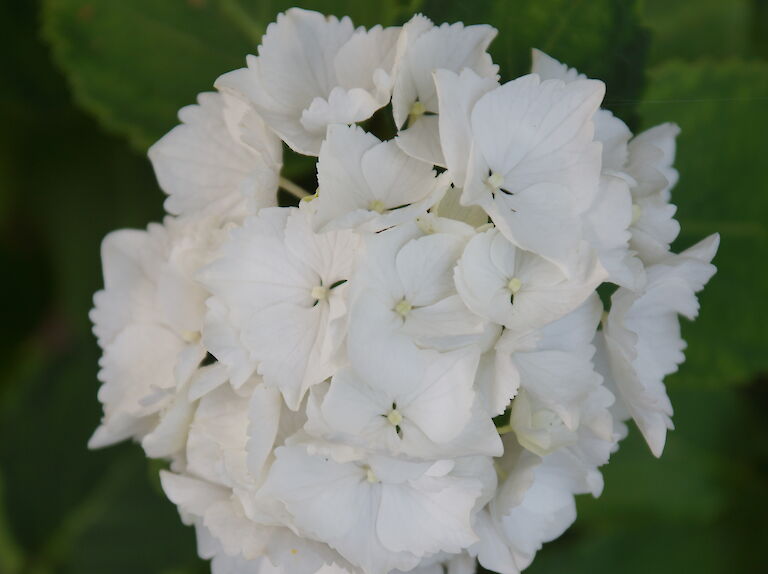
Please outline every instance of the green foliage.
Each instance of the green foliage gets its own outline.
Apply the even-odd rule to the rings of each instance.
[[[661,65],[650,72],[646,100],[639,106],[644,125],[651,126],[664,121],[674,121],[681,126],[676,164],[680,172],[680,182],[673,192],[683,233],[675,246],[681,249],[716,231],[721,233],[721,246],[715,262],[719,270],[701,296],[702,313],[695,323],[684,325],[684,336],[689,345],[687,362],[680,374],[670,379],[675,383],[698,387],[748,382],[754,373],[768,371],[768,355],[765,351],[768,329],[766,322],[768,282],[764,261],[768,248],[768,176],[756,150],[765,149],[765,128],[768,124],[768,65],[764,62],[707,62],[688,64],[678,61]]]
[[[256,44],[247,23],[236,17],[232,10],[225,10],[217,3],[188,0],[115,2],[108,0],[47,0],[44,4],[44,34],[53,47],[55,58],[66,74],[78,103],[96,115],[108,128],[126,136],[137,149],[144,149],[174,125],[176,111],[184,105],[191,103],[197,93],[209,90],[219,73],[241,66],[245,55],[254,50]]]
[[[490,23],[500,31],[491,48],[492,57],[500,66],[503,79],[508,80],[528,72],[530,68],[530,50],[535,47],[595,78],[605,81],[607,86],[606,102],[636,100],[642,91],[647,35],[638,20],[635,0],[592,0],[588,2],[567,0],[496,0],[489,2],[469,2],[458,0],[425,0],[423,8],[425,13],[438,22],[459,20],[469,23]],[[635,121],[630,106],[625,106],[616,112],[631,124]]]
[[[762,493],[766,472],[758,470],[768,462],[768,449],[744,444],[744,436],[766,436],[768,426],[762,413],[767,399],[763,385],[754,385],[749,389],[736,392],[730,389],[672,391],[671,397],[676,409],[676,430],[669,435],[664,455],[658,460],[652,460],[638,432],[633,432],[604,471],[606,485],[603,495],[597,500],[585,496],[579,499],[579,516],[575,525],[564,537],[545,547],[527,573],[534,574],[555,574],[565,571],[575,574],[601,572],[674,574],[691,570],[701,574],[756,571],[753,549],[762,547],[768,540],[768,533],[762,525],[768,509],[768,501]]]
[[[246,54],[254,53],[267,24],[280,12],[295,5],[352,17],[356,23],[367,25],[394,23],[409,5],[396,2],[365,3],[348,0],[316,0],[296,3],[289,0],[251,1],[241,0],[132,0],[126,3],[107,0],[45,0],[43,18],[45,37],[51,44],[56,61],[65,72],[78,103],[94,115],[109,129],[127,136],[135,149],[144,150],[176,123],[176,113],[179,108],[193,102],[196,94],[211,90],[215,79],[224,72],[243,66]]]
[[[493,22],[501,31],[491,50],[507,79],[522,74],[530,67],[530,47],[539,47],[592,75],[607,81],[610,98],[635,99],[641,91],[646,35],[638,24],[633,0],[597,0],[587,3],[553,0],[495,1],[474,3],[455,0],[395,1],[370,3],[347,0],[317,0],[294,3],[287,0],[186,0],[113,2],[109,0],[44,0],[44,32],[59,66],[65,71],[79,104],[96,116],[107,128],[126,135],[137,149],[143,150],[174,125],[176,110],[192,101],[195,94],[211,89],[214,79],[224,72],[242,66],[246,54],[255,52],[258,39],[277,13],[294,5],[352,17],[355,23],[365,25],[401,23],[419,9],[437,21]]]
[[[675,58],[682,58],[694,60],[705,58],[747,57],[752,55],[760,40],[757,33],[760,27],[768,26],[764,18],[762,22],[751,13],[752,6],[759,3],[752,0],[680,0],[672,3],[667,0],[645,0],[644,21],[652,31],[652,45],[650,53],[650,60],[655,63]]]

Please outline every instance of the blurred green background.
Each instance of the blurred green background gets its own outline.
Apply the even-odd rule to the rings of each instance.
[[[157,480],[158,463],[146,461],[138,445],[124,445],[92,453],[84,447],[100,416],[96,376],[98,353],[87,316],[93,294],[100,286],[99,240],[118,227],[141,227],[162,216],[162,198],[145,155],[147,146],[176,123],[175,112],[208,88],[220,73],[239,67],[275,14],[292,4],[278,0],[6,0],[0,3],[0,258],[3,311],[0,338],[0,574],[204,573],[208,566],[195,558],[193,531],[182,526],[174,507],[162,497]],[[320,0],[298,5],[350,16],[360,25],[401,23],[418,10],[438,21],[489,22],[501,30],[492,52],[506,79],[525,72],[533,45],[608,83],[606,105],[638,130],[666,120],[682,125],[677,163],[682,178],[674,193],[683,232],[676,246],[682,249],[715,230],[723,234],[717,274],[701,297],[702,317],[683,329],[690,346],[687,363],[668,383],[677,415],[662,460],[653,459],[634,429],[605,471],[606,489],[601,499],[581,498],[579,521],[563,538],[544,547],[529,573],[765,572],[763,551],[768,545],[768,266],[768,0],[464,0],[390,0],[373,3],[356,0]],[[301,180],[307,163],[287,166]]]

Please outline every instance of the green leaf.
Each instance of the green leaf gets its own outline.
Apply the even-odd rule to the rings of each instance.
[[[707,58],[747,57],[757,55],[766,39],[765,34],[768,28],[768,21],[765,2],[750,0],[679,0],[673,3],[666,0],[644,0],[641,18],[651,31],[651,45],[649,60],[655,64],[677,58],[696,60]]]
[[[137,573],[180,574],[207,573],[210,566],[196,558],[194,534],[192,530],[182,525],[176,508],[163,494],[152,488],[145,475],[143,454],[139,448],[132,446],[125,456],[111,466],[99,484],[75,515],[73,533],[62,540],[68,551],[66,566],[55,571],[64,574],[133,574]]]
[[[176,114],[178,109],[193,102],[198,93],[211,90],[215,79],[221,74],[243,66],[247,54],[255,52],[261,36],[277,14],[296,4],[288,0],[132,0],[126,3],[107,0],[44,0],[43,29],[58,64],[67,76],[78,104],[94,115],[109,129],[128,137],[135,149],[144,150],[177,123]],[[356,23],[368,25],[393,23],[405,8],[397,1],[369,3],[350,0],[316,0],[298,3],[303,7],[352,17]]]
[[[753,441],[745,441],[743,437],[764,437],[768,431],[764,410],[768,405],[768,388],[763,381],[747,389],[678,390],[671,392],[677,430],[669,434],[665,451],[661,459],[653,459],[635,428],[603,471],[606,485],[602,498],[579,497],[577,522],[562,538],[544,546],[527,572],[538,574],[579,573],[600,574],[653,572],[674,574],[687,571],[710,574],[728,574],[732,572],[752,572],[759,559],[754,550],[768,544],[768,532],[764,527],[768,501],[762,494],[767,478],[768,448],[755,448]]]
[[[20,546],[16,541],[11,530],[9,517],[7,512],[3,503],[4,497],[4,486],[2,478],[2,474],[0,474],[0,571],[9,574],[15,574],[20,571],[23,560],[23,552]]]
[[[47,361],[33,350],[34,362],[13,381],[13,392],[4,403],[0,423],[0,454],[4,483],[5,507],[9,516],[13,536],[30,556],[34,555],[65,518],[88,494],[117,454],[115,450],[92,453],[87,450],[86,443],[101,415],[95,400],[96,383],[95,378],[97,354],[92,344],[69,350],[66,356],[60,355]]]
[[[57,61],[71,83],[76,100],[111,130],[127,135],[136,149],[144,149],[176,123],[176,110],[193,101],[196,94],[210,89],[216,76],[242,65],[246,54],[255,52],[260,36],[277,13],[293,5],[289,0],[187,0],[112,2],[108,0],[44,0],[44,32]],[[490,22],[501,30],[492,50],[506,79],[528,71],[530,48],[536,45],[593,76],[607,81],[611,98],[636,98],[642,86],[642,65],[646,42],[645,32],[637,24],[633,0],[598,0],[574,3],[567,0],[528,0],[512,3],[501,0],[489,0],[478,2],[397,0],[369,3],[346,0],[317,0],[298,3],[302,7],[339,15],[350,15],[356,23],[365,25],[402,23],[420,8],[438,21]]]
[[[3,558],[13,564],[25,555],[24,567],[18,571],[30,574],[90,574],[136,572],[158,573],[169,568],[196,566],[193,532],[182,525],[174,507],[148,478],[143,454],[139,446],[127,444],[94,452],[87,450],[86,442],[100,418],[100,407],[95,399],[98,350],[91,341],[37,367],[16,383],[17,393],[4,406],[0,427],[0,455],[3,477],[3,498],[0,502],[0,543],[18,541],[11,548],[15,553]],[[10,524],[10,533],[2,530],[5,523]]]
[[[635,0],[532,0],[473,2],[450,0],[425,0],[424,12],[436,21],[461,21],[474,24],[483,23],[490,24],[499,30],[499,34],[491,46],[491,55],[501,68],[502,79],[508,80],[530,71],[530,53],[532,48],[538,48],[590,76],[605,81],[607,86],[606,102],[638,99],[643,85],[643,70],[647,45],[647,32],[639,23]],[[631,106],[625,106],[616,113],[632,124],[633,119]]]
[[[620,443],[620,449],[603,469],[605,488],[600,498],[579,497],[579,520],[592,527],[610,528],[623,523],[655,523],[661,520],[669,523],[690,524],[710,524],[726,508],[728,495],[723,489],[723,471],[733,458],[728,455],[728,436],[735,429],[743,410],[735,395],[727,391],[710,391],[674,390],[670,393],[675,412],[676,430],[669,432],[662,457],[657,459],[652,456],[643,438],[633,424],[629,437]]]
[[[144,149],[176,123],[176,112],[180,107],[193,102],[196,94],[211,89],[214,80],[222,73],[241,66],[247,53],[254,50],[256,44],[248,37],[248,29],[215,2],[200,0],[134,0],[127,2],[104,0],[45,0],[44,5],[44,35],[52,46],[55,59],[67,75],[78,103],[97,117],[108,128],[126,136],[137,149]]]
[[[695,323],[684,323],[683,335],[688,343],[687,360],[680,372],[669,379],[671,384],[700,387],[749,382],[756,373],[768,371],[768,354],[764,351],[768,336],[768,324],[765,319],[768,313],[768,271],[765,265],[765,255],[768,251],[768,176],[760,151],[765,149],[765,127],[768,123],[768,64],[759,62],[690,63],[673,62],[654,68],[649,74],[649,86],[640,111],[645,127],[672,120],[681,126],[676,164],[680,172],[680,181],[672,193],[683,232],[674,247],[682,249],[715,232],[721,232],[721,246],[715,262],[719,270],[700,296],[701,313]]]
[[[254,37],[257,44],[267,25],[275,19],[277,14],[294,6],[319,12],[338,17],[349,16],[356,25],[371,27],[378,25],[387,26],[405,21],[418,10],[421,0],[384,0],[377,2],[361,2],[357,0],[305,0],[301,1],[279,0],[218,0],[224,10],[229,12],[233,18],[241,18],[245,16],[253,22],[252,32],[259,32]]]
[[[736,571],[728,569],[732,566],[727,554],[723,552],[718,531],[703,526],[671,525],[663,523],[636,525],[629,522],[617,529],[581,535],[572,533],[543,548],[525,574],[558,574],[565,572],[572,574],[648,574],[678,574],[691,571],[700,574],[723,574]]]

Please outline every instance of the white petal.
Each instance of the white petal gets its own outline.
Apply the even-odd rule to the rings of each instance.
[[[278,392],[263,385],[258,385],[254,390],[249,402],[248,413],[249,423],[248,427],[247,454],[247,467],[250,474],[255,477],[259,477],[268,458],[271,454],[274,447],[279,425],[282,401]]]
[[[259,50],[259,57],[254,76],[249,87],[250,95],[259,111],[273,130],[296,151],[316,155],[325,130],[306,132],[300,124],[300,115],[316,97],[327,98],[337,83],[334,58],[343,45],[352,37],[354,30],[352,22],[347,17],[340,20],[314,12],[295,8],[277,16],[277,22],[269,25]]]
[[[470,69],[464,69],[458,75],[448,70],[440,69],[435,72],[435,83],[440,106],[439,125],[440,142],[445,160],[445,164],[455,185],[462,186],[466,178],[466,168],[471,146],[471,111],[478,99],[498,85],[494,78],[480,76]]]
[[[605,175],[601,180],[600,190],[591,209],[586,214],[585,237],[597,252],[600,263],[608,273],[608,280],[619,285],[633,289],[641,286],[645,278],[642,262],[629,250],[630,228],[632,216],[632,200],[628,185],[620,178]]]
[[[477,352],[464,350],[441,354],[429,353],[432,357],[424,374],[420,385],[402,399],[404,417],[412,421],[432,440],[439,443],[450,441],[458,435],[470,419],[474,392],[472,388],[479,359]]]
[[[212,92],[198,96],[198,105],[184,107],[178,115],[183,122],[151,147],[148,153],[154,167],[160,185],[169,196],[165,204],[167,211],[177,214],[206,212],[210,213],[239,214],[245,212],[245,196],[240,192],[248,181],[261,183],[250,192],[258,207],[276,204],[277,176],[280,165],[272,162],[272,158],[245,144],[231,132],[226,122],[226,105],[224,96]],[[251,124],[249,138],[267,141],[266,147],[276,146],[277,138],[262,126]]]
[[[408,155],[429,164],[441,166],[446,166],[441,145],[438,116],[424,116],[409,124],[408,128],[399,131],[395,141],[402,151]]]
[[[223,386],[205,396],[200,402],[190,429],[187,445],[187,457],[188,471],[213,483],[231,487],[243,484],[247,482],[246,448],[248,421],[248,401],[238,396],[227,386]]]
[[[585,75],[579,73],[575,68],[571,68],[540,50],[534,48],[532,51],[532,65],[531,72],[540,76],[543,80],[554,79],[558,79],[567,83],[580,79],[586,79]]]
[[[475,141],[491,170],[504,176],[503,189],[514,193],[539,182],[556,183],[568,187],[578,210],[582,211],[590,205],[595,194],[600,171],[600,146],[593,143],[594,129],[592,119],[606,90],[601,81],[581,80],[566,84],[558,80],[540,81],[537,75],[528,75],[509,82],[481,97],[473,108],[471,122]]]
[[[315,213],[315,228],[321,230],[356,226],[375,231],[412,219],[438,201],[448,184],[444,178],[436,178],[431,166],[405,155],[393,141],[381,142],[374,136],[354,126],[332,126],[321,149],[318,169],[319,195],[312,203],[312,208]]]
[[[424,477],[408,485],[387,485],[382,489],[381,504],[376,531],[383,545],[392,551],[407,552],[422,556],[440,551],[456,553],[478,540],[470,525],[470,513],[479,494],[479,482],[445,478],[435,479]]]
[[[621,402],[635,420],[654,454],[659,457],[663,449],[667,429],[672,427],[672,409],[663,382],[665,376],[675,371],[684,358],[683,351],[685,344],[680,335],[677,313],[693,319],[699,311],[695,295],[716,271],[710,263],[719,243],[719,236],[713,235],[678,255],[672,255],[660,263],[647,268],[648,282],[642,290],[634,292],[621,288],[612,296],[612,305],[604,330],[611,374]]]
[[[396,265],[404,290],[404,295],[413,306],[422,306],[432,304],[453,294],[453,268],[464,246],[463,240],[459,237],[447,234],[434,234],[415,239],[405,244],[399,251],[396,257]]]
[[[431,28],[418,35],[410,44],[402,59],[396,80],[393,95],[393,111],[397,126],[402,127],[409,113],[411,104],[418,99],[429,112],[438,112],[438,104],[432,74],[437,69],[447,69],[458,73],[465,68],[471,68],[480,75],[488,77],[495,76],[497,69],[492,63],[486,51],[497,32],[494,28],[485,25],[465,26],[461,23],[447,24]],[[406,34],[410,30],[406,24]]]

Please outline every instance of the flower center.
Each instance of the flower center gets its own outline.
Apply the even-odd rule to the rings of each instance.
[[[409,115],[412,120],[414,120],[421,116],[423,116],[427,111],[425,106],[422,102],[417,100],[412,105],[409,112]]]
[[[374,211],[379,213],[383,213],[386,209],[386,207],[382,201],[378,200],[373,200],[369,205],[369,209],[370,211]]]
[[[492,172],[489,176],[486,181],[487,185],[491,188],[492,192],[495,193],[504,185],[504,176],[497,172]]]
[[[507,283],[506,287],[509,292],[513,295],[518,293],[522,286],[522,281],[516,277],[512,277]]]
[[[396,427],[400,425],[403,420],[403,416],[396,408],[392,408],[386,416],[387,419],[391,425]]]
[[[412,304],[404,298],[396,304],[393,310],[404,319],[409,314],[412,309]]]
[[[419,228],[423,233],[428,235],[436,232],[435,228],[431,219],[427,219],[427,217],[417,217],[416,222]]]
[[[182,339],[187,343],[192,344],[196,343],[201,340],[201,335],[199,331],[185,331],[181,333]]]
[[[634,225],[639,220],[642,215],[643,211],[641,206],[633,202],[632,207],[632,215],[631,224],[629,225]]]
[[[328,295],[328,288],[322,285],[317,285],[312,288],[311,293],[311,297],[318,301],[326,299]]]
[[[366,466],[362,467],[365,472],[366,481],[370,483],[375,483],[379,482],[377,477],[374,472],[370,467],[366,465]]]

